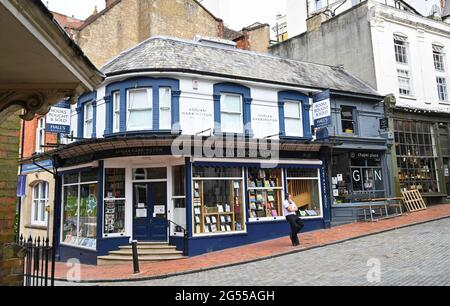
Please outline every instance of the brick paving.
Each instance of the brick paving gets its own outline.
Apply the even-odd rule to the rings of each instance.
[[[450,217],[450,205],[431,206],[428,210],[414,213],[395,218],[372,223],[355,223],[336,227],[329,229],[305,233],[300,235],[302,245],[298,248],[292,248],[288,237],[240,247],[175,261],[158,263],[141,263],[141,274],[137,276],[132,276],[132,265],[120,265],[100,267],[81,265],[81,281],[95,281],[132,280],[155,278],[161,278],[187,272],[200,271],[243,263],[258,264],[252,261],[285,255],[307,251],[312,252],[321,250],[315,248],[365,236],[444,218]],[[68,269],[64,263],[57,263],[57,279],[65,279],[68,273]],[[378,246],[395,247],[399,241],[396,237],[388,240],[393,242],[386,245],[386,239],[378,240]],[[357,252],[349,253],[346,257],[348,261],[359,254]],[[434,246],[439,243],[438,238],[429,246]],[[429,252],[433,252],[433,247],[424,247]],[[448,226],[445,234],[448,240]],[[363,251],[364,246],[357,249]],[[239,270],[242,266],[234,267]],[[350,279],[348,284],[355,280]]]

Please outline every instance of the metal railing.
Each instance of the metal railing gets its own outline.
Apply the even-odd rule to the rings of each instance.
[[[172,236],[171,233],[172,224],[173,225],[175,226],[175,232],[182,232],[183,234],[183,255],[186,256],[188,255],[188,248],[187,250],[188,242],[187,244],[188,237],[188,233],[187,229],[176,223],[171,220],[166,220],[168,221],[167,226],[169,230],[169,241]]]
[[[54,286],[53,271],[54,267],[53,263],[55,259],[53,255],[53,248],[50,244],[49,238],[44,239],[40,237],[34,239],[30,236],[28,239],[24,239],[22,235],[19,240],[19,245],[25,248],[26,252],[26,255],[24,259],[24,286],[32,286],[37,287]]]

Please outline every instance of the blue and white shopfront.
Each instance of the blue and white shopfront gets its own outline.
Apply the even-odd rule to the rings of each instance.
[[[292,194],[306,225],[305,232],[330,226],[330,204],[327,157],[321,153],[322,144],[314,140],[311,108],[314,94],[321,92],[328,83],[317,88],[304,86],[297,82],[279,84],[265,80],[226,75],[222,72],[190,72],[176,67],[165,72],[157,71],[115,70],[107,65],[104,69],[108,76],[104,84],[93,93],[82,96],[73,112],[71,128],[77,136],[77,140],[54,152],[59,177],[56,213],[60,219],[58,255],[61,260],[77,258],[86,263],[96,263],[97,257],[105,255],[134,240],[142,242],[169,242],[190,256],[289,235],[289,227],[283,215],[282,204],[286,191]],[[200,47],[213,56],[217,52],[231,52],[234,57],[249,56],[244,52],[194,44],[195,48],[185,56],[194,56]],[[283,60],[249,53],[252,63],[274,61],[286,64]],[[311,74],[325,66],[313,66]],[[328,75],[339,72],[330,69]]]

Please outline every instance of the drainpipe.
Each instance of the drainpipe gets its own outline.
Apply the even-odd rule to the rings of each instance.
[[[16,242],[19,242],[20,238],[21,217],[21,215],[22,201],[23,197],[20,197],[18,201],[17,210],[18,219],[17,228]],[[24,156],[24,146],[25,126],[25,120],[22,119],[22,129],[21,134],[20,153],[20,159],[22,160]],[[22,173],[22,165],[20,165],[20,170],[19,175],[23,174]]]

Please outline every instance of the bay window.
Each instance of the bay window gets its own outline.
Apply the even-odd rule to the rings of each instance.
[[[243,110],[242,95],[225,94],[221,94],[221,131],[224,133],[243,133]]]
[[[33,187],[32,200],[32,205],[31,224],[41,226],[46,226],[48,217],[46,211],[46,207],[48,203],[49,189],[49,184],[46,182],[40,182]]]
[[[72,174],[64,175],[63,180],[63,204],[62,232],[61,243],[92,249],[96,249],[97,235],[97,216],[98,196],[97,187],[98,173],[96,169],[90,171]]]
[[[134,89],[128,91],[127,112],[127,131],[144,130],[153,130],[153,105],[152,88],[147,89]]]
[[[284,105],[285,125],[285,132],[286,136],[299,136],[299,137],[303,136],[302,110],[302,104],[297,101],[285,101]]]
[[[172,91],[170,87],[161,87],[159,90],[159,101],[160,123],[160,127],[158,127],[162,130],[169,130],[172,128],[171,111],[172,97],[171,99],[172,93]]]

